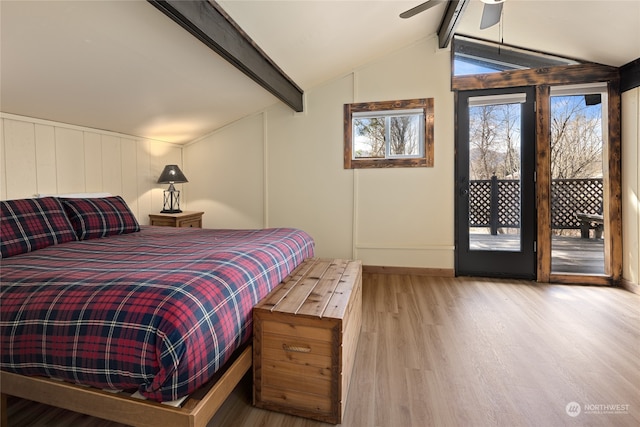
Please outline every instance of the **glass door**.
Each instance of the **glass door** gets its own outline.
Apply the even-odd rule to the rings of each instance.
[[[514,88],[510,89],[459,92],[457,104],[456,169],[457,194],[456,199],[456,275],[472,275],[535,278],[536,270],[535,243],[536,230],[535,203],[535,117],[533,88]]]
[[[608,230],[604,226],[604,172],[603,168],[604,150],[607,132],[607,84],[591,84],[589,85],[561,86],[551,88],[550,97],[551,191],[551,273],[558,274],[605,275],[604,244]]]

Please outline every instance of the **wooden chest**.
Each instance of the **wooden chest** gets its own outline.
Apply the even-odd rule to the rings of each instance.
[[[254,393],[254,404],[258,407],[282,412],[336,424],[341,423],[353,368],[362,319],[362,286],[361,261],[309,258],[295,270],[262,301],[253,310],[254,330],[253,361]]]

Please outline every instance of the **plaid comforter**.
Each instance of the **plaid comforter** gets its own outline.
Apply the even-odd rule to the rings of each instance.
[[[0,297],[1,369],[21,374],[46,376],[101,388],[118,389],[137,389],[147,398],[158,401],[174,400],[190,393],[209,380],[237,349],[250,338],[252,331],[251,308],[304,259],[313,255],[314,242],[305,232],[293,229],[237,230],[182,229],[159,227],[143,227],[141,232],[98,239],[69,242],[2,260]]]

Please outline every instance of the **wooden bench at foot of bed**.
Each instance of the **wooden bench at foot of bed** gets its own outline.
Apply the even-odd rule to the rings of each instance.
[[[309,258],[303,263],[253,309],[254,343],[254,404],[258,407],[309,418],[335,424],[342,423],[362,320],[362,267],[360,261],[333,259]]]
[[[157,427],[161,426],[182,427],[205,427],[236,386],[252,366],[252,346],[248,345],[218,379],[213,381],[209,387],[205,386],[193,394],[179,407],[174,407],[155,402],[135,398],[122,394],[115,394],[110,392],[40,377],[31,377],[0,371],[0,382],[2,389],[2,427],[7,427],[7,395],[18,397],[112,421],[138,427]]]

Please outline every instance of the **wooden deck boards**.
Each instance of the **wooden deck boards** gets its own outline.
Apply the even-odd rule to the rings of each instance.
[[[561,273],[604,274],[604,239],[599,239],[562,236],[552,236],[552,273]],[[512,251],[518,249],[520,242],[517,235],[503,234],[494,235],[486,234],[470,234],[470,247],[482,250]]]

